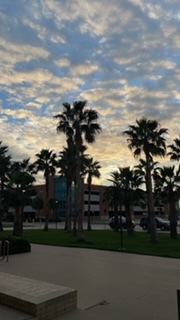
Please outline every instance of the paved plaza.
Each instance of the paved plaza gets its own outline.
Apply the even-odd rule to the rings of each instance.
[[[31,253],[21,254],[10,256],[8,263],[0,261],[0,272],[3,272],[47,282],[54,284],[76,289],[78,292],[78,309],[55,319],[58,320],[94,320],[99,319],[110,320],[135,320],[178,320],[176,292],[178,287],[180,287],[180,260],[130,254],[118,252],[111,252],[87,249],[69,248],[54,247],[37,245],[32,245],[32,249]],[[0,319],[5,320],[25,320],[36,319],[31,316],[8,308],[0,305]]]

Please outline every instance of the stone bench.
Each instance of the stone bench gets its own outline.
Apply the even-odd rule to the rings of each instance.
[[[18,310],[34,316],[39,320],[50,320],[66,312],[77,308],[77,291],[73,289],[68,288],[61,286],[26,278],[4,273],[0,272],[0,303],[7,306]]]

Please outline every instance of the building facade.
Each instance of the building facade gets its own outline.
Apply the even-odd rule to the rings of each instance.
[[[67,192],[66,179],[62,177],[58,177],[50,177],[49,182],[49,199],[55,199],[57,203],[56,207],[53,210],[49,209],[49,218],[52,219],[59,218],[63,218],[66,216],[67,208]],[[91,185],[90,208],[91,216],[93,220],[105,220],[109,219],[109,217],[114,215],[114,209],[109,206],[108,202],[105,197],[105,193],[107,189],[107,186],[97,185]],[[88,219],[87,218],[88,212],[88,186],[85,182],[83,185],[83,200],[84,220]],[[143,208],[140,206],[133,206],[132,209],[132,218],[136,216],[147,215],[147,208]],[[45,204],[46,198],[45,185],[36,186],[37,196],[42,198]],[[75,187],[73,184],[72,189],[72,215],[75,215],[76,210],[75,195]],[[163,205],[161,206],[155,207],[155,214],[162,216],[166,213],[164,209]],[[44,216],[44,210],[40,210],[38,214],[42,219]],[[124,216],[125,214],[125,208],[123,205],[121,209]]]
[[[62,177],[58,177],[50,177],[49,182],[49,199],[54,199],[57,201],[57,205],[53,210],[49,209],[49,216],[51,220],[54,217],[63,218],[66,216],[67,206],[67,192],[66,179]],[[97,185],[92,185],[91,188],[90,206],[91,216],[95,219],[102,219],[105,217],[109,217],[108,203],[104,200],[104,195],[106,188],[105,186]],[[84,219],[86,220],[88,212],[88,188],[87,184],[83,184],[84,204]],[[46,202],[46,198],[45,185],[39,185],[35,187],[37,194],[37,196],[43,199],[44,203]],[[74,215],[76,211],[75,194],[75,187],[76,186],[72,185],[72,215]],[[44,208],[38,212],[39,217],[44,218]]]

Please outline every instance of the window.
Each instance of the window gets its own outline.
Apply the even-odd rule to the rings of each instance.
[[[98,195],[101,194],[97,191],[91,191],[91,195]],[[85,194],[89,194],[89,192],[85,190],[84,193]]]
[[[92,204],[97,205],[101,204],[100,203],[99,201],[90,201],[91,206]],[[88,204],[88,201],[84,201],[84,204]]]

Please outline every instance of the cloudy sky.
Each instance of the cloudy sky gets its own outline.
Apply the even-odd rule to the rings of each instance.
[[[110,172],[114,170],[119,166],[129,166],[137,164],[127,146],[126,139],[121,133],[130,124],[134,124],[136,120],[143,116],[158,120],[162,126],[169,128],[168,144],[180,133],[180,5],[179,0],[42,0],[0,0],[0,139],[3,143],[8,145],[14,160],[18,160],[29,157],[35,160],[35,154],[43,148],[49,148],[59,152],[65,144],[65,136],[56,133],[57,122],[52,116],[62,111],[62,103],[80,100],[87,100],[89,107],[97,110],[99,114],[99,121],[103,130],[96,143],[88,149],[88,153],[101,163],[102,183],[106,183]]]

